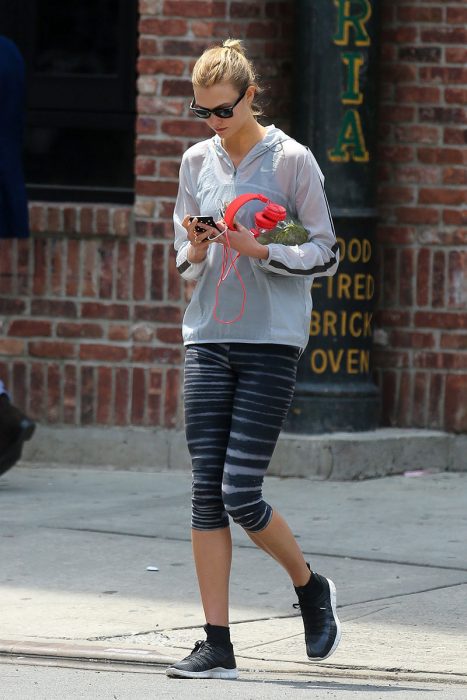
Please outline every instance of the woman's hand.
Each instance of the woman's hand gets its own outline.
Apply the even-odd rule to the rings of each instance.
[[[187,236],[190,243],[187,253],[187,258],[190,263],[200,263],[206,258],[209,242],[208,237],[214,234],[216,230],[211,227],[203,225],[204,231],[198,233],[195,229],[197,222],[196,216],[190,223],[191,215],[186,215],[182,222],[183,227],[187,230]]]
[[[235,223],[236,229],[234,230],[228,229],[228,238],[231,248],[236,251],[241,255],[259,259],[267,259],[269,255],[269,251],[268,247],[259,243],[255,238],[249,229],[238,223]],[[227,237],[227,233],[217,237],[215,242],[228,246]],[[220,229],[225,228],[225,222],[222,220],[216,223]]]

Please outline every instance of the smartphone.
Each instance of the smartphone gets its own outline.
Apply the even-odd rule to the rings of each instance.
[[[197,218],[197,224],[205,224],[219,231],[220,230],[217,226],[212,216],[198,216],[196,217],[190,217],[189,222],[193,221],[194,218]],[[201,226],[197,225],[196,224],[195,231],[199,233],[204,232],[206,229]]]

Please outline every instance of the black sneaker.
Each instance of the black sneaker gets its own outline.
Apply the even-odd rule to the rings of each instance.
[[[313,572],[311,581],[305,586],[295,589],[300,600],[292,607],[300,609],[304,625],[307,656],[312,661],[318,661],[326,659],[336,650],[341,638],[341,627],[336,611],[336,589],[333,581]]]
[[[167,669],[166,673],[169,677],[190,678],[202,678],[235,679],[239,677],[232,645],[228,648],[214,645],[207,641],[197,641],[193,650],[190,655]]]

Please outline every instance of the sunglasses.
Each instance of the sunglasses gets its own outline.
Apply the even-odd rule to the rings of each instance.
[[[203,107],[195,106],[195,98],[191,101],[190,109],[196,116],[202,119],[207,119],[213,114],[219,118],[225,119],[233,117],[233,111],[236,105],[242,100],[246,93],[246,89],[240,95],[236,101],[231,106],[223,107],[217,107],[211,110]]]

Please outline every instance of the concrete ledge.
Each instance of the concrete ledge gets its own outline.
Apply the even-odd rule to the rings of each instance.
[[[467,471],[467,436],[426,430],[384,428],[369,432],[310,435],[281,434],[268,474],[283,477],[296,477],[341,480],[352,480],[398,474],[408,470],[451,471]],[[24,445],[23,462],[97,467],[115,469],[160,471],[165,470],[190,470],[190,460],[183,431],[139,428],[63,427],[38,426],[32,441]]]

